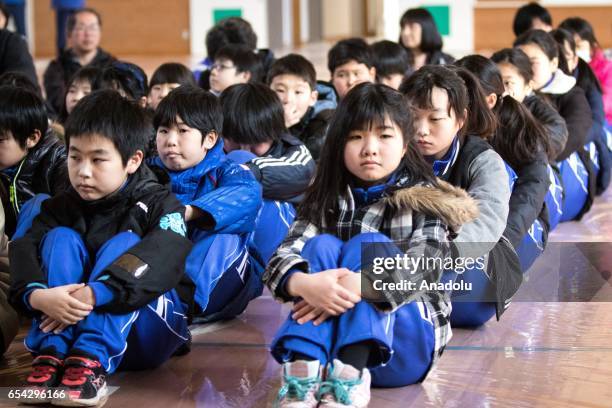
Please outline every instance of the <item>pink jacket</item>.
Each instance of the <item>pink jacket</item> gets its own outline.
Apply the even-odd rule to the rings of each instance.
[[[606,118],[609,124],[612,124],[612,61],[606,59],[601,49],[596,49],[589,64],[600,82],[603,90],[603,101]]]

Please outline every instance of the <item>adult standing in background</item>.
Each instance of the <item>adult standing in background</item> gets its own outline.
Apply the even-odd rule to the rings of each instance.
[[[25,0],[4,0],[3,2],[8,10],[14,22],[16,30],[21,36],[26,37],[25,14]]]
[[[53,111],[50,113],[56,115],[60,112],[69,80],[80,68],[87,66],[104,67],[116,59],[100,47],[102,21],[100,16],[94,9],[86,8],[77,11],[69,16],[66,26],[66,33],[71,47],[61,52],[57,58],[51,61],[44,74],[43,79],[44,86],[49,107]]]
[[[38,87],[38,82],[32,58],[29,52],[27,43],[20,35],[6,29],[0,29],[0,75],[7,72],[18,72],[27,76]]]
[[[85,0],[52,0],[52,7],[55,11],[56,15],[56,38],[58,54],[59,55],[63,52],[66,46],[66,42],[67,32],[66,27],[68,18],[78,10],[85,7]]]

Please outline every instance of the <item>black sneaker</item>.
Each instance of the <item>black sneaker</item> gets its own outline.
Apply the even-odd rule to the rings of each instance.
[[[51,397],[47,397],[53,393],[53,388],[57,387],[60,381],[63,362],[55,356],[49,355],[40,355],[33,360],[32,365],[32,370],[26,380],[25,389],[27,392],[23,393],[27,396],[19,401],[26,404],[46,404],[51,402]],[[35,396],[43,396],[40,398],[35,398]]]
[[[99,361],[83,357],[75,356],[70,356],[64,360],[64,372],[58,392],[62,393],[61,398],[54,398],[51,404],[61,406],[96,406],[107,394],[106,373]]]

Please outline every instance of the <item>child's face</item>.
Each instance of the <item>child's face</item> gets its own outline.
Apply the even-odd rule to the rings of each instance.
[[[551,61],[538,45],[531,43],[527,43],[518,47],[525,52],[529,58],[532,65],[532,69],[534,74],[533,80],[534,84],[534,89],[538,90],[544,86],[551,78],[556,71],[558,66],[558,59],[554,57]]]
[[[341,100],[354,86],[364,82],[374,82],[375,80],[376,71],[374,67],[369,68],[364,64],[351,59],[350,61],[336,68],[333,73],[332,78],[332,83]]]
[[[431,109],[415,109],[415,124],[417,147],[422,155],[428,157],[432,157],[437,160],[442,158],[448,151],[456,135],[464,123],[464,119],[458,117],[451,107],[449,115],[449,101],[447,91],[434,86],[431,93]]]
[[[581,58],[587,62],[591,62],[591,48],[590,43],[586,40],[582,39],[578,34],[574,34],[574,39],[576,46],[576,54]]]
[[[299,123],[310,107],[314,105],[317,99],[318,95],[317,91],[311,89],[309,83],[300,77],[295,75],[287,74],[275,76],[271,82],[270,86],[273,91],[277,94],[283,105],[285,122],[287,128]]]
[[[78,102],[85,96],[89,95],[92,90],[89,81],[84,80],[82,81],[74,81],[70,86],[67,93],[65,102],[66,108],[67,113],[70,114]]]
[[[416,23],[409,23],[404,25],[400,34],[402,44],[407,48],[412,49],[416,49],[420,47],[422,36],[422,28],[420,24]]]
[[[235,142],[228,138],[224,138],[224,149],[226,153],[237,150],[241,150],[248,151],[254,154],[259,157],[264,156],[270,149],[273,143],[272,141],[269,141],[256,144],[242,144]]]
[[[535,29],[540,30],[547,32],[553,31],[552,30],[552,26],[544,22],[538,18],[533,18],[531,24],[531,29]]]
[[[373,124],[372,129],[354,130],[349,133],[344,150],[344,160],[347,170],[365,186],[372,186],[388,178],[398,167],[407,149],[400,128],[386,116],[384,123]]]
[[[68,152],[68,164],[69,178],[72,186],[83,200],[90,201],[101,199],[114,193],[120,189],[129,175],[135,173],[143,160],[143,152],[139,150],[132,156],[124,166],[119,152],[111,140],[101,135],[94,134],[71,137]]]
[[[149,107],[155,110],[163,98],[164,98],[173,90],[179,87],[181,85],[178,83],[164,83],[162,84],[156,84],[151,88],[147,99],[147,103]]]
[[[380,78],[380,83],[381,83],[390,87],[396,90],[399,90],[399,88],[404,77],[404,75],[396,73],[395,74],[391,74],[391,75]]]
[[[210,78],[209,82],[211,91],[217,93],[221,93],[227,88],[232,85],[249,82],[250,76],[250,72],[245,72],[239,73],[236,66],[234,65],[232,61],[224,58],[220,58],[215,60],[211,70]]]
[[[525,82],[525,78],[521,75],[516,67],[509,63],[506,62],[497,64],[501,74],[503,81],[506,93],[519,102],[521,102],[532,92],[532,88],[530,84]]]
[[[0,133],[0,171],[11,167],[19,163],[27,154],[27,149],[35,146],[40,138],[40,132],[36,139],[31,141],[30,137],[26,143],[26,148],[22,148],[14,137],[11,131],[6,130],[4,133]]]
[[[572,72],[576,69],[578,62],[578,57],[575,52],[571,49],[571,47],[568,41],[564,41],[563,46],[561,50],[563,53],[566,59],[568,66],[570,72]]]
[[[160,126],[157,130],[156,140],[159,157],[167,168],[173,171],[181,171],[195,166],[205,158],[207,151],[213,147],[217,141],[217,135],[214,131],[203,135],[200,130],[190,127],[183,122],[181,118],[177,116],[175,125],[169,126]]]

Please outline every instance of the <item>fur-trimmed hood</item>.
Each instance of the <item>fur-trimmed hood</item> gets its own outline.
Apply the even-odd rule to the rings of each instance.
[[[385,203],[396,209],[409,208],[415,211],[430,215],[438,218],[448,225],[455,229],[466,223],[470,222],[477,218],[479,214],[478,206],[476,200],[470,196],[465,190],[454,186],[442,180],[438,179],[438,186],[436,187],[420,184],[396,190],[390,195],[384,198]]]

